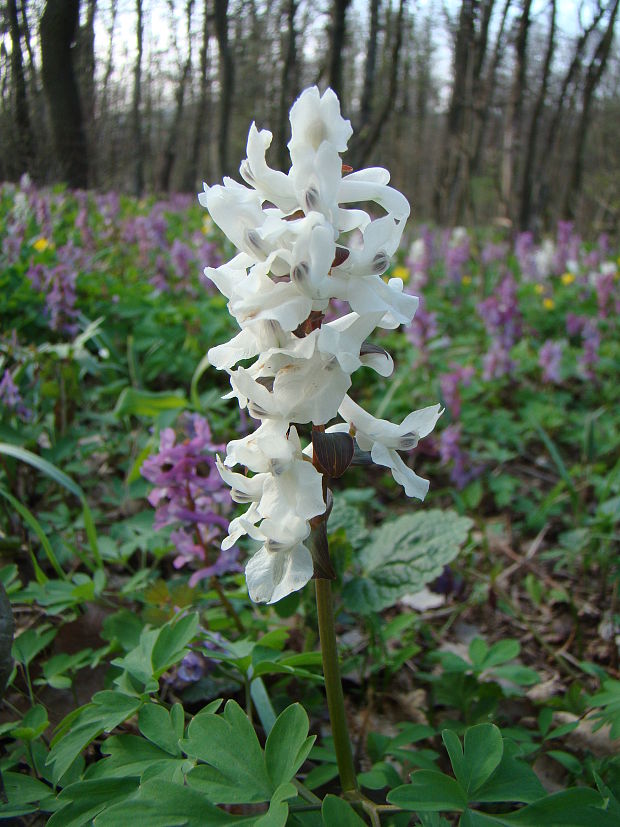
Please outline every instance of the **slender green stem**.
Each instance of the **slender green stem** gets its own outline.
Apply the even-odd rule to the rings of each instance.
[[[343,792],[358,791],[358,786],[354,766],[351,746],[346,719],[342,686],[339,669],[332,596],[330,579],[315,579],[319,630],[327,700],[342,790]]]

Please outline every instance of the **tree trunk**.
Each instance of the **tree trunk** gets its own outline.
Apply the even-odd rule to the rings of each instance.
[[[278,127],[276,133],[276,144],[280,169],[286,170],[288,162],[288,154],[286,146],[286,138],[288,126],[288,111],[299,91],[298,68],[296,44],[296,38],[295,19],[297,11],[297,0],[285,0],[287,27],[286,51],[282,67],[278,116]]]
[[[79,17],[79,0],[47,0],[40,24],[43,84],[50,111],[55,150],[60,174],[72,188],[86,188],[88,184],[88,171],[87,148],[80,99],[74,71],[72,45],[75,39]]]
[[[96,9],[96,0],[88,0],[86,21],[79,31],[79,58],[80,80],[80,98],[82,102],[89,157],[94,161],[95,155],[97,129],[95,125],[95,40],[95,30],[94,25]],[[97,164],[91,164],[91,177],[95,184],[94,175]]]
[[[454,66],[452,92],[446,120],[446,125],[443,143],[442,160],[438,172],[435,193],[435,216],[438,223],[444,225],[449,223],[449,218],[453,213],[453,205],[458,195],[458,174],[459,164],[465,138],[464,129],[466,109],[470,102],[470,90],[467,82],[474,50],[475,29],[474,24],[477,5],[475,0],[462,0],[454,50]]]
[[[329,85],[342,101],[343,97],[343,72],[344,50],[346,35],[346,13],[351,0],[333,0],[331,12],[330,39],[330,52],[328,81]]]
[[[228,0],[214,0],[214,11],[216,35],[218,41],[220,86],[218,150],[218,158],[220,169],[220,175],[230,175],[232,170],[229,165],[229,155],[228,151],[230,127],[234,89],[234,65],[229,43],[228,30]]]
[[[529,229],[533,216],[532,190],[533,186],[533,174],[539,125],[540,118],[546,98],[551,65],[555,44],[556,0],[551,0],[550,25],[539,91],[533,108],[526,145],[526,151],[523,166],[522,180],[520,196],[519,225],[521,230]]]
[[[358,131],[363,129],[370,121],[375,87],[377,56],[377,45],[379,30],[379,17],[381,0],[370,0],[370,24],[367,44],[363,86],[358,119]]]
[[[143,43],[143,19],[142,0],[136,0],[137,21],[136,26],[136,40],[137,50],[134,68],[134,81],[132,107],[132,126],[134,157],[134,194],[140,198],[144,189],[144,152],[141,116],[141,94]]]
[[[373,122],[367,124],[365,128],[360,130],[358,140],[354,147],[355,153],[352,160],[355,166],[363,166],[380,138],[381,133],[395,106],[398,88],[398,73],[403,35],[404,23],[405,0],[400,0],[395,29],[394,41],[392,46],[390,66],[389,85],[384,97],[382,106]]]
[[[530,13],[532,0],[524,0],[515,43],[515,66],[505,122],[502,153],[501,186],[500,185],[501,202],[500,206],[504,217],[510,220],[514,219],[516,208],[514,196],[515,180],[519,159],[521,136],[521,120],[526,77],[527,39],[531,20]]]
[[[615,23],[619,5],[619,0],[614,0],[611,7],[608,25],[597,46],[593,57],[588,67],[584,85],[582,100],[582,107],[577,129],[574,145],[574,151],[569,176],[569,183],[566,191],[563,208],[563,215],[567,218],[574,218],[576,211],[576,200],[582,184],[585,143],[593,97],[606,65],[613,39]]]
[[[185,94],[188,79],[190,75],[192,62],[191,35],[191,20],[194,0],[187,0],[186,9],[187,39],[187,59],[183,65],[175,96],[175,111],[172,123],[169,130],[159,182],[160,190],[167,193],[170,188],[170,180],[177,153],[179,135],[184,106]]]
[[[199,56],[200,64],[199,91],[193,130],[192,147],[189,162],[186,166],[186,171],[184,181],[184,189],[190,191],[196,187],[198,179],[211,180],[209,158],[205,158],[204,169],[201,168],[201,147],[203,143],[203,136],[207,131],[209,104],[209,89],[208,78],[209,56],[208,52],[209,36],[209,0],[204,0],[202,38]]]
[[[27,171],[31,170],[34,157],[34,140],[29,112],[21,46],[21,35],[16,0],[8,0],[8,11],[11,40],[11,70],[15,112],[15,124],[17,128],[17,138],[15,149],[15,173],[20,175]]]
[[[572,59],[568,69],[563,79],[561,88],[547,132],[544,144],[546,148],[546,155],[548,159],[555,158],[558,147],[558,134],[564,113],[566,100],[570,88],[576,83],[582,69],[584,56],[589,40],[605,13],[605,7],[601,4],[589,26],[585,28],[577,41]],[[550,182],[553,176],[558,170],[558,164],[545,163],[542,167],[534,188],[532,200],[535,204],[538,215],[546,214],[548,221]],[[562,168],[565,162],[562,158]]]

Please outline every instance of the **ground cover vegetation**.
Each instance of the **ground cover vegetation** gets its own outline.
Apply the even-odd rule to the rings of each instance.
[[[372,339],[392,354],[396,368],[390,380],[365,369],[351,394],[377,417],[400,423],[411,411],[439,400],[446,410],[434,429],[406,459],[432,485],[423,506],[406,499],[387,467],[355,467],[334,482],[334,507],[327,524],[334,574],[336,628],[357,779],[362,795],[350,803],[339,796],[337,759],[326,711],[314,596],[310,585],[267,607],[250,602],[242,569],[256,545],[243,539],[222,553],[228,522],[242,512],[216,470],[216,455],[256,426],[225,395],[230,385],[205,359],[206,350],[238,333],[222,295],[199,273],[229,260],[235,251],[191,196],[160,200],[37,187],[26,177],[0,189],[0,582],[0,683],[6,683],[1,714],[3,800],[0,819],[19,824],[111,827],[139,817],[149,827],[210,824],[305,825],[616,825],[620,816],[620,714],[618,562],[620,507],[619,331],[620,289],[618,249],[608,237],[582,239],[567,222],[539,244],[531,234],[410,226],[385,276],[404,279],[405,291],[423,298],[410,327],[376,331]]]

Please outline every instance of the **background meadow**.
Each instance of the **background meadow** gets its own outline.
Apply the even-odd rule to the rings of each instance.
[[[224,299],[199,277],[203,265],[227,259],[232,251],[191,196],[154,200],[36,187],[26,178],[1,189],[2,260],[0,369],[2,534],[0,574],[15,616],[14,666],[3,660],[7,684],[0,728],[5,748],[0,762],[7,797],[0,816],[25,824],[122,824],[131,809],[155,820],[157,807],[178,815],[178,801],[152,797],[185,782],[229,814],[256,824],[268,800],[274,824],[313,824],[317,803],[287,809],[272,790],[243,797],[213,793],[215,781],[203,772],[214,759],[202,746],[221,698],[246,710],[263,740],[279,713],[288,712],[278,731],[311,732],[318,740],[299,765],[306,793],[331,799],[337,772],[325,713],[313,598],[308,588],[268,608],[249,603],[242,570],[248,546],[221,553],[218,538],[236,509],[214,468],[216,451],[253,427],[223,396],[227,384],[203,359],[206,349],[233,333]],[[485,755],[494,739],[522,767],[524,792],[487,800],[535,802],[543,794],[599,791],[619,808],[618,564],[620,478],[617,368],[620,363],[618,252],[606,236],[583,240],[567,222],[538,244],[529,233],[437,229],[413,223],[390,271],[424,299],[411,328],[381,333],[397,364],[391,381],[365,375],[356,396],[373,414],[397,421],[410,410],[440,400],[446,409],[436,430],[411,457],[416,471],[432,480],[428,499],[415,509],[382,469],[354,469],[338,483],[328,531],[338,577],[336,615],[346,697],[360,782],[370,798],[407,781],[412,769],[451,775],[442,735],[496,725],[483,739]],[[562,824],[586,824],[595,802],[569,800]],[[228,724],[240,739],[252,737],[227,705]],[[429,806],[417,813],[423,824],[448,824]],[[324,824],[342,824],[345,815],[322,804]],[[419,823],[408,812],[383,816],[385,824]],[[437,810],[464,809],[448,795]]]

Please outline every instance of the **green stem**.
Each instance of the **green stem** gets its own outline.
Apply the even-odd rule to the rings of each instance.
[[[342,686],[339,669],[332,596],[330,579],[315,579],[319,630],[327,700],[340,779],[343,792],[358,791],[358,786],[354,766],[351,746],[346,719]]]

